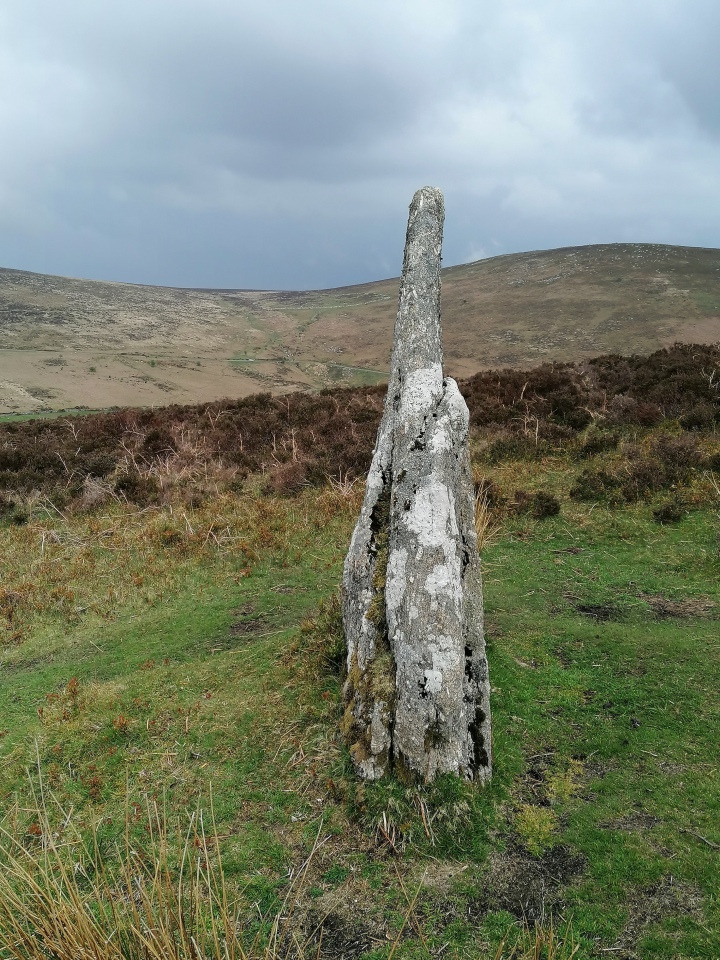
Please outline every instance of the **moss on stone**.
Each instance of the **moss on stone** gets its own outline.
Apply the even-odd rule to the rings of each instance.
[[[382,703],[384,715],[393,716],[396,688],[396,668],[389,642],[386,612],[385,591],[389,551],[390,488],[388,484],[375,505],[372,520],[374,534],[372,544],[375,560],[372,580],[373,594],[366,617],[375,632],[373,657],[366,663],[364,671],[360,667],[355,653],[352,657],[345,686],[345,699],[347,706],[340,724],[341,731],[355,762],[371,757],[371,720],[377,703]],[[389,761],[388,751],[384,750],[382,755],[376,758],[382,766]]]

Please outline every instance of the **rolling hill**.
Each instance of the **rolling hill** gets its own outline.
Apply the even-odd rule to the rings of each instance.
[[[309,390],[331,385],[379,383],[386,377],[399,282],[398,278],[331,290],[296,292],[167,288],[62,278],[6,269],[0,271],[0,412],[24,412],[85,406],[144,405],[193,402],[269,391]],[[611,244],[507,255],[443,270],[443,316],[446,370],[459,378],[494,367],[526,368],[547,361],[577,360],[604,353],[646,353],[676,341],[710,343],[720,340],[720,250],[645,244]]]

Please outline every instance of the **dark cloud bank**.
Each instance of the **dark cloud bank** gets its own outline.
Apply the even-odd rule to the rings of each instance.
[[[720,33],[720,8],[704,0],[593,3],[582,0],[520,0],[500,5],[467,0],[280,1],[262,5],[226,0],[134,0],[108,5],[91,0],[11,0],[0,13],[0,264],[44,272],[171,285],[290,288],[330,287],[399,273],[407,205],[415,188],[428,182],[442,187],[447,198],[446,264],[528,249],[607,241],[646,241],[718,246],[720,226],[719,65],[713,46]]]

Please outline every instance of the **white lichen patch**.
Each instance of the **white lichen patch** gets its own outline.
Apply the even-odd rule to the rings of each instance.
[[[406,566],[408,555],[407,549],[401,548],[391,552],[388,561],[385,598],[388,612],[396,610],[401,604],[405,596],[407,584],[406,577]]]
[[[439,601],[452,602],[459,616],[462,606],[461,561],[455,550],[453,554],[447,558],[445,563],[435,565],[425,580],[424,588],[430,599],[431,610],[437,610]]]
[[[450,421],[449,417],[443,417],[437,424],[435,429],[428,443],[428,450],[434,457],[452,450],[452,438],[450,430]]]
[[[420,418],[437,403],[443,392],[443,384],[442,365],[437,362],[409,373],[403,383],[399,409],[396,423],[404,425],[410,425]]]
[[[448,377],[445,381],[445,393],[444,397],[450,419],[456,436],[459,434],[461,438],[467,431],[469,424],[469,411],[466,403],[454,379]]]
[[[438,648],[432,650],[432,659],[433,669],[438,672],[455,672],[460,664],[457,648],[453,637],[441,635],[438,639],[440,643]]]
[[[442,548],[447,558],[455,553],[455,538],[459,537],[459,532],[455,510],[455,497],[446,484],[434,477],[430,477],[418,490],[409,509],[401,518],[401,523],[415,536],[420,547],[427,548]]]
[[[442,689],[443,678],[441,670],[431,669],[426,669],[424,672],[424,692],[427,694],[439,694]]]
[[[438,417],[428,441],[428,449],[432,455],[437,456],[441,454],[450,452],[458,446],[458,437],[464,437],[467,433],[469,422],[469,415],[467,406],[454,380],[447,378],[444,385],[444,394],[440,409],[444,410]]]

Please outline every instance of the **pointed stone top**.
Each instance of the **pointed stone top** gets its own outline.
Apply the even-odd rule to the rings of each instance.
[[[442,192],[437,187],[426,186],[416,191],[410,205],[410,222],[412,223],[413,218],[419,210],[424,209],[439,219],[441,224],[444,220],[444,200]]]
[[[427,185],[416,192],[410,206],[397,319],[395,329],[393,359],[391,363],[391,379],[400,369],[406,377],[416,370],[443,363],[440,323],[440,299],[441,287],[440,276],[444,213],[444,198],[439,189]]]

